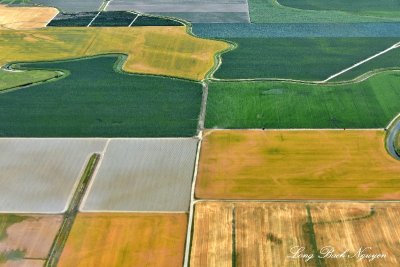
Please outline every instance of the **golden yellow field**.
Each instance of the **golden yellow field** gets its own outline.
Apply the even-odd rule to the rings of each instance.
[[[144,266],[167,267],[182,266],[183,262],[184,248],[187,224],[187,214],[150,214],[116,213],[105,214],[105,213],[84,214],[80,213],[77,217],[67,241],[59,262],[58,266],[63,267],[81,267],[116,266],[121,267]]]
[[[56,8],[48,7],[8,7],[0,4],[0,28],[7,29],[32,29],[45,27],[59,12]]]
[[[244,130],[218,130],[216,131],[207,131],[202,144],[196,190],[196,197],[208,199],[386,199],[400,199],[400,162],[391,157],[386,151],[384,144],[385,132],[380,130],[361,131],[278,131]]]
[[[16,31],[0,30],[0,52],[0,65],[16,61],[20,62],[35,61],[47,61],[97,55],[109,53],[121,53],[128,54],[128,58],[123,67],[125,71],[129,72],[172,76],[201,81],[214,65],[215,61],[214,54],[227,48],[228,44],[223,42],[198,38],[187,34],[185,27],[161,27],[103,28],[49,28],[37,30],[25,31]]]
[[[191,257],[190,262],[192,267],[217,266],[267,266],[271,267],[298,266],[344,266],[349,267],[374,266],[391,267],[400,266],[400,249],[399,245],[400,235],[400,204],[382,203],[328,203],[240,202],[199,202],[195,207],[194,231],[191,247]],[[343,258],[334,258],[333,254],[326,254],[327,245],[335,250],[335,254],[345,253]],[[370,260],[360,255],[372,257],[379,254],[387,256]],[[295,252],[300,248],[304,248],[301,256]],[[359,253],[358,249],[372,248]],[[317,260],[318,256],[322,258]]]

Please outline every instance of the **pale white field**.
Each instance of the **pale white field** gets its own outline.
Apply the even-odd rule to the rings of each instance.
[[[81,211],[157,211],[172,212],[187,211],[189,207],[191,186],[195,162],[198,140],[193,138],[143,138],[141,139],[112,139],[107,148],[104,158],[101,162],[98,172],[92,180],[81,207]]]
[[[60,213],[65,210],[79,180],[82,172],[89,158],[93,153],[102,151],[106,143],[106,139],[83,139],[21,138],[4,138],[0,140],[0,212],[3,213],[16,213],[20,212],[33,213]]]

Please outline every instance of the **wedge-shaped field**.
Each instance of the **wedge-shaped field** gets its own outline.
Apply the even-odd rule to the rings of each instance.
[[[383,200],[400,199],[400,162],[389,155],[385,149],[385,131],[375,130],[364,131],[360,130],[303,131],[221,130],[223,131],[206,131],[200,154],[200,161],[196,192],[197,198],[226,199],[379,199]]]
[[[399,42],[399,38],[366,38],[233,38],[229,40],[238,44],[237,48],[227,53],[222,56],[223,63],[215,74],[215,78],[228,79],[273,78],[303,80],[322,81],[335,74],[390,47]],[[338,80],[347,80],[352,79],[368,71],[372,71],[376,68],[392,67],[395,60],[388,57],[381,61],[378,56],[378,63],[362,73],[356,72],[350,77],[337,76]]]
[[[117,137],[194,136],[196,132],[202,94],[201,85],[195,82],[152,76],[146,76],[121,73],[119,65],[122,61],[123,57],[118,61],[116,56],[103,56],[101,57],[68,61],[26,64],[21,65],[25,68],[63,70],[65,78],[49,83],[42,83],[35,86],[0,94],[0,105],[4,111],[0,115],[0,136],[31,137]]]
[[[86,200],[83,204],[83,211],[187,211],[189,206],[191,185],[195,162],[197,147],[197,139],[123,139],[111,140],[107,148],[105,156],[94,179],[87,193]]]
[[[30,215],[25,216],[6,214],[0,214],[0,266],[26,266],[28,267],[43,266],[44,262],[48,256],[51,247],[62,222],[62,216]]]
[[[384,128],[400,111],[400,71],[387,71],[375,75],[361,82],[353,82],[341,84],[310,84],[290,82],[210,82],[207,106],[206,128],[232,128],[236,129],[253,128],[355,128]]]
[[[57,14],[58,10],[54,8],[48,7],[10,7],[3,5],[0,0],[0,29],[32,29],[45,27]]]
[[[257,23],[303,23],[306,21],[309,23],[344,23],[388,21],[400,21],[400,6],[397,0],[385,0],[381,1],[367,0],[348,1],[344,0],[331,1],[327,0],[249,0],[249,6],[251,21]]]
[[[200,23],[204,22],[211,23],[250,23],[247,0],[217,0],[213,1],[207,0],[191,0],[191,1],[175,0],[112,0],[107,7],[107,10],[119,10],[123,11],[128,10],[134,10],[142,13],[153,14],[164,16],[180,18],[195,23]]]
[[[0,3],[6,4],[10,4],[12,6],[30,5],[45,6],[50,6],[55,7],[64,12],[70,12],[91,11],[96,11],[101,8],[102,4],[103,4],[103,0],[87,0],[83,1],[79,0],[67,0],[69,1],[63,0],[0,0]]]
[[[47,61],[66,59],[110,53],[120,53],[128,55],[127,61],[123,64],[123,69],[128,72],[173,76],[194,80],[202,80],[214,66],[215,62],[214,54],[230,47],[227,43],[218,41],[201,39],[190,35],[186,32],[186,27],[126,27],[116,30],[112,27],[68,28],[51,27],[33,31],[18,31],[0,30],[0,51],[7,51],[7,53],[0,53],[0,66],[10,62]]]
[[[191,258],[190,265],[194,267],[202,266],[269,266],[273,267],[298,266],[347,266],[351,267],[360,266],[386,266],[391,267],[398,266],[400,262],[398,245],[399,234],[396,230],[400,225],[399,215],[400,211],[400,204],[380,203],[322,203],[314,204],[308,203],[212,202],[202,202],[195,205],[194,231],[191,246]],[[330,258],[326,252],[328,247],[332,247],[336,254],[345,253],[343,258]],[[387,255],[384,257],[372,259],[362,257],[368,255]],[[303,258],[296,255],[296,250],[305,249],[300,255],[308,255]],[[358,251],[367,248],[362,252]]]
[[[40,70],[22,71],[9,71],[0,69],[0,91],[5,90],[17,88],[23,86],[29,86],[40,82],[47,81],[51,80],[62,75],[55,71]]]
[[[0,212],[5,213],[23,212],[32,213],[60,213],[65,210],[87,161],[93,153],[102,151],[106,141],[101,139],[25,139],[21,138],[7,139],[0,139],[0,193],[1,197],[0,206]]]
[[[182,266],[187,223],[187,214],[140,214],[128,213],[120,214],[116,213],[112,214],[88,214],[82,213],[78,215],[67,241],[59,262],[58,266],[63,267],[68,267],[72,266],[81,267],[114,266],[124,267],[139,266],[159,267]]]

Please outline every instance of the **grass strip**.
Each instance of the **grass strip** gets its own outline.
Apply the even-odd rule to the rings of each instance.
[[[59,231],[57,235],[50,251],[49,256],[45,264],[46,267],[50,267],[57,266],[60,257],[66,242],[69,235],[78,212],[80,204],[92,177],[100,158],[100,154],[93,154],[90,158],[75,192],[68,208],[64,215],[64,219]]]

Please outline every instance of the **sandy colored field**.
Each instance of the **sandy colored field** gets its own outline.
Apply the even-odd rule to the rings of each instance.
[[[370,267],[381,266],[389,267],[400,266],[400,249],[399,245],[400,235],[400,205],[396,204],[340,204],[315,205],[311,210],[318,249],[320,249],[326,246],[333,246],[337,252],[349,250],[349,256],[357,255],[360,248],[372,247],[361,254],[386,254],[386,258],[376,260],[369,262],[367,260],[357,261],[358,257],[337,260],[335,259],[325,259],[326,266],[333,266],[337,267],[346,266],[350,267],[357,266],[366,266]]]
[[[197,38],[187,34],[185,27],[155,27],[111,28],[50,28],[31,31],[0,31],[0,51],[8,51],[0,54],[0,65],[16,61],[47,61],[80,57],[109,53],[123,53],[129,55],[123,67],[124,71],[139,73],[173,76],[196,80],[202,80],[214,64],[214,54],[227,48],[229,44],[222,42]]]
[[[8,7],[0,4],[0,28],[9,29],[32,29],[45,27],[48,23],[50,21],[57,15],[59,11],[55,8],[49,7]]]
[[[169,267],[178,266],[182,266],[187,223],[187,214],[136,214],[130,213],[120,214],[116,213],[110,214],[102,214],[98,213],[88,214],[82,213],[78,214],[60,260],[58,266],[62,267],[79,266],[85,267],[110,266],[164,266]]]
[[[20,260],[6,261],[6,266],[40,266],[44,263],[41,261],[46,259],[56,235],[62,222],[62,216],[27,216],[5,215],[0,215],[0,253],[6,253],[12,251],[24,251]]]
[[[400,199],[400,163],[386,152],[384,144],[385,132],[380,130],[362,131],[274,131],[246,130],[230,131],[206,131],[201,150],[199,172],[196,190],[197,198],[226,199],[373,199]]]
[[[357,261],[358,257],[347,259],[325,259],[320,262],[320,266],[366,266],[370,267],[381,266],[390,267],[399,266],[400,256],[399,240],[400,236],[400,205],[391,203],[314,203],[230,202],[199,202],[195,207],[194,232],[191,247],[191,266],[267,266],[271,267],[296,266],[319,266],[314,258],[308,261],[290,258],[294,246],[304,247],[305,253],[323,257],[323,246],[333,246],[335,251],[341,253],[349,249],[348,256],[353,256],[359,248],[372,247],[363,254],[372,254],[385,253],[387,258],[374,260],[370,262],[366,259]],[[311,242],[315,242],[315,250]]]
[[[191,266],[195,267],[206,266],[234,266],[231,261],[235,260],[237,266],[305,266],[301,261],[287,258],[290,247],[304,245],[304,232],[302,227],[306,222],[306,211],[304,204],[282,203],[238,203],[205,202],[196,204],[194,230],[191,253]],[[233,257],[232,253],[233,250],[237,251]],[[234,226],[236,232],[232,232]],[[235,235],[235,242],[232,241]]]

